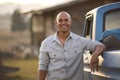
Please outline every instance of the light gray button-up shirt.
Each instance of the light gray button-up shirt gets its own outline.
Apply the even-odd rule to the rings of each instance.
[[[81,37],[71,32],[70,35],[65,42],[64,46],[62,46],[62,45],[57,37],[57,33],[56,33],[49,37],[44,40],[41,45],[40,50],[39,61],[39,65],[38,69],[40,70],[44,70],[47,71],[46,80],[84,80],[83,77],[83,51],[86,49],[90,49],[88,50],[94,51],[95,48],[97,44],[102,44],[100,43],[95,41],[89,40],[83,37]]]

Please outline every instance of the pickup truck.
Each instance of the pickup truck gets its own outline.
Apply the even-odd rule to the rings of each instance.
[[[94,40],[100,41],[104,38],[106,37],[103,37],[105,32],[110,32],[105,35],[114,35],[114,33],[117,34],[117,37],[120,38],[120,2],[114,2],[116,3],[112,3],[104,5],[103,5],[92,10],[87,13],[86,12],[85,18],[84,33],[83,32],[84,37]],[[98,72],[94,72],[94,73],[90,71],[90,67],[89,67],[91,55],[90,51],[86,50],[85,49],[84,60],[84,66],[85,80],[120,80],[120,61],[119,63],[120,59],[120,47],[116,49],[109,49],[103,52],[102,55],[99,56],[99,70]],[[113,44],[117,43],[112,40],[108,39],[108,40],[113,43],[107,43],[108,45],[111,44]],[[118,40],[118,43],[116,45],[119,46],[120,42],[120,40]],[[116,31],[111,32],[110,31],[112,30],[118,30]],[[117,46],[113,46],[115,47]]]

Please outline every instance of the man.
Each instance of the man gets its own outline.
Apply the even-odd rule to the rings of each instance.
[[[70,27],[72,24],[72,23],[71,17],[67,12],[63,11],[59,13],[56,18],[57,32],[44,40],[41,45],[40,49],[39,62],[39,80],[83,80],[83,52],[85,49],[89,49],[89,50],[93,51],[91,61],[90,68],[91,66],[91,71],[95,72],[95,69],[98,70],[98,56],[102,53],[105,48],[106,47],[102,44],[98,42],[90,40],[87,39],[79,36],[75,34],[70,31]]]

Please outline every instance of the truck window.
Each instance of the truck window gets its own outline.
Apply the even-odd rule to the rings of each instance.
[[[86,18],[86,20],[84,32],[84,37],[88,38],[92,38],[92,32],[93,20],[93,16],[90,16]]]
[[[102,34],[102,41],[101,42],[106,45],[108,51],[109,50],[120,49],[120,10],[118,10],[114,11],[116,10],[108,12],[107,13],[106,15],[105,13],[105,30]]]
[[[115,10],[117,11],[112,11],[108,12],[105,16],[105,30],[119,29],[120,29],[120,10]]]

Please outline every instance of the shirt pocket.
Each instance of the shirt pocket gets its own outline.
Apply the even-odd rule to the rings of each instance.
[[[59,66],[60,66],[64,59],[63,58],[62,53],[53,51],[49,53],[50,63],[49,62],[50,67],[49,65],[49,71],[51,70],[51,66],[52,68],[53,66],[57,68]]]
[[[82,53],[82,50],[78,47],[74,47],[70,49],[69,50],[68,55],[70,55],[74,56],[78,55]]]
[[[50,59],[54,59],[55,58],[59,59],[62,58],[62,53],[61,53],[58,51],[50,51],[49,54]]]

